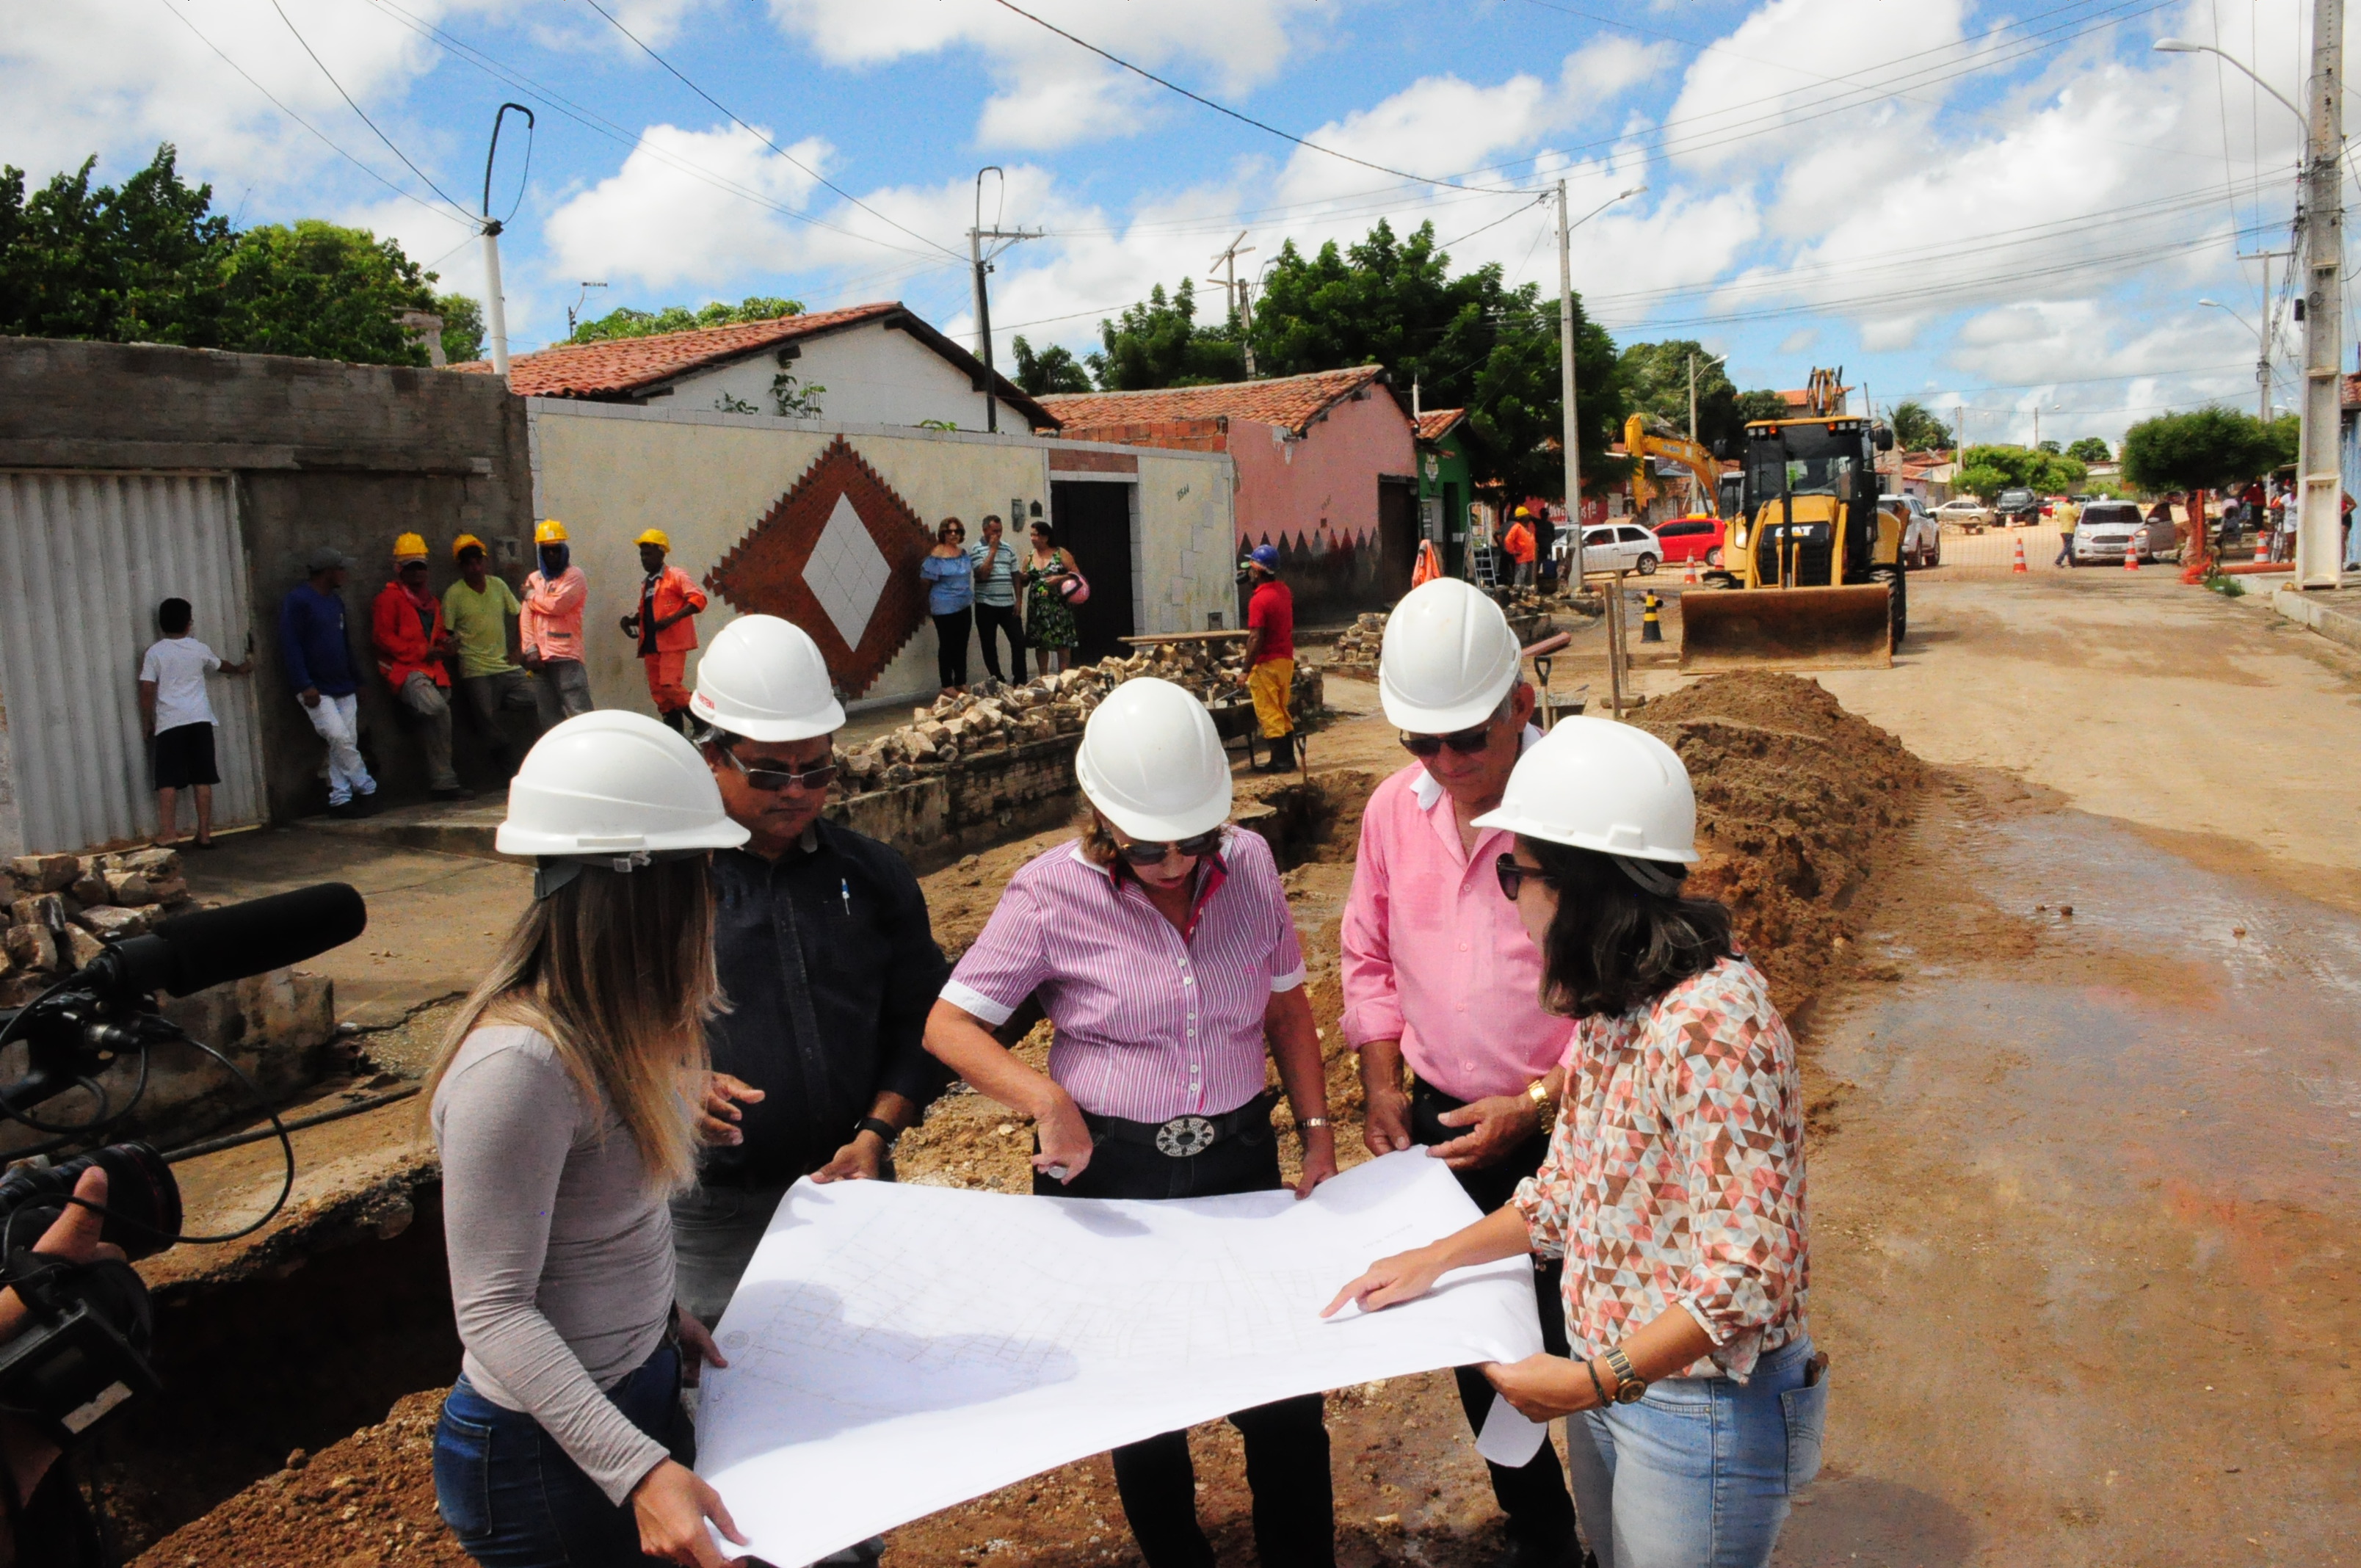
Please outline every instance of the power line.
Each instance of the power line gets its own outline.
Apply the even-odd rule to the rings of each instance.
[[[848,203],[905,234],[958,259],[956,252],[880,212],[777,146],[770,137],[741,118],[631,32],[597,0],[583,0],[619,32],[703,100],[764,145],[770,150]]]
[[[1314,143],[1216,102],[1117,56],[1006,0],[994,0],[1004,8],[1127,71],[1222,115],[1309,150],[1418,184],[1443,184],[1466,189],[1456,181],[1422,176],[1377,163]]]
[[[337,154],[400,197],[437,216],[448,219],[450,215],[390,181],[345,148],[273,94],[176,8],[170,0],[159,0],[166,10],[228,66],[284,115]]]
[[[1545,194],[1532,202],[1523,203],[1503,215],[1450,240],[1437,245],[1434,249],[1440,252],[1508,222],[1531,207],[1546,203],[1551,198]]]
[[[391,139],[361,108],[301,34],[277,0],[269,1],[291,34],[356,114],[405,166],[442,199],[472,223],[473,215],[448,195],[414,162]]]

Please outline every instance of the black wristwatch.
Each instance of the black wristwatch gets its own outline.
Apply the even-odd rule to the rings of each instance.
[[[899,1130],[882,1119],[873,1116],[864,1116],[856,1124],[856,1134],[866,1132],[873,1134],[881,1139],[889,1154],[893,1151],[900,1134]]]

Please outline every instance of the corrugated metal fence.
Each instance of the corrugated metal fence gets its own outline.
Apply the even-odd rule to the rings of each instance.
[[[9,854],[81,850],[147,838],[159,826],[137,706],[137,674],[144,650],[156,640],[155,608],[166,597],[186,598],[193,607],[193,634],[227,662],[245,658],[251,629],[244,554],[227,475],[13,471],[0,474],[0,850]],[[265,815],[259,740],[251,680],[217,674],[208,680],[222,784],[214,789],[214,824],[225,828],[258,820]],[[181,806],[184,833],[192,807]]]

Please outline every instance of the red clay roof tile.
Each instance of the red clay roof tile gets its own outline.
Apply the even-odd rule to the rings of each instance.
[[[1090,430],[1228,417],[1274,424],[1300,433],[1321,413],[1356,392],[1381,383],[1386,374],[1381,366],[1362,367],[1246,382],[1130,391],[1048,395],[1038,400],[1060,420],[1066,436],[1086,440]]]

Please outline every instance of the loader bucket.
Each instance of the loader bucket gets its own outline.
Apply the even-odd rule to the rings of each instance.
[[[1883,583],[1840,587],[1687,592],[1681,596],[1682,639],[1679,669],[1705,673],[1754,669],[1794,670],[1892,667],[1890,590]]]

